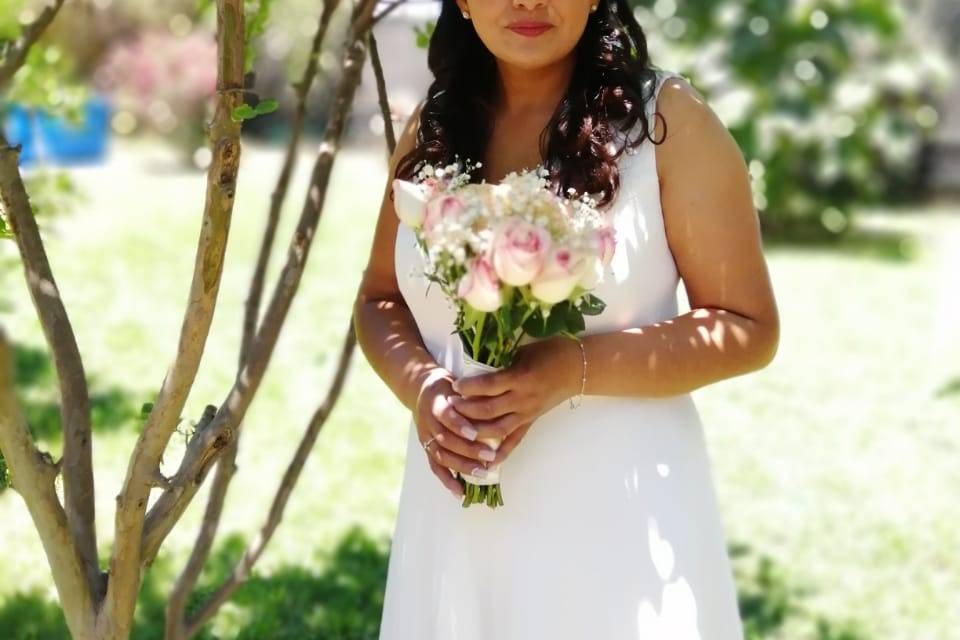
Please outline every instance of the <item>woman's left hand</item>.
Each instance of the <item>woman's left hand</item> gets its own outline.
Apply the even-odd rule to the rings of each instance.
[[[578,392],[582,366],[579,348],[573,339],[558,334],[549,338],[521,345],[511,365],[501,370],[459,378],[453,384],[453,388],[461,397],[451,396],[450,401],[458,412],[470,419],[478,431],[477,439],[494,438],[501,441],[495,457],[487,466],[499,465],[519,443],[535,419],[573,395],[573,381],[577,383]]]

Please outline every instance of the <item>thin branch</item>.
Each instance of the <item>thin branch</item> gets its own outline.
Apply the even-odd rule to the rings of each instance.
[[[0,198],[19,251],[29,292],[54,362],[61,399],[60,410],[64,441],[61,461],[66,517],[83,562],[89,590],[97,601],[102,596],[103,580],[98,561],[95,522],[95,497],[92,461],[91,420],[88,387],[81,356],[71,324],[48,259],[30,201],[19,170],[19,148],[2,145],[0,149]]]
[[[247,579],[252,568],[270,541],[282,519],[285,508],[319,435],[342,391],[356,343],[353,321],[351,317],[332,383],[323,401],[312,416],[274,497],[268,516],[258,535],[249,545],[229,577],[186,624],[186,638],[195,635],[201,628]]]
[[[378,14],[373,17],[372,21],[371,28],[377,24],[386,17],[397,8],[401,5],[407,2],[407,0],[395,0]]]
[[[13,478],[13,489],[22,496],[41,540],[71,635],[76,638],[92,637],[89,632],[93,627],[95,618],[94,599],[89,587],[83,560],[73,538],[66,515],[56,495],[55,481],[58,471],[49,454],[38,450],[30,433],[13,388],[14,373],[12,352],[4,330],[0,325],[0,448]]]
[[[144,564],[152,561],[161,543],[176,522],[176,514],[182,512],[195,494],[212,464],[219,458],[247,409],[262,379],[303,272],[314,235],[320,219],[337,148],[344,132],[353,98],[360,81],[366,50],[366,32],[359,29],[359,25],[367,24],[376,0],[363,0],[356,6],[344,53],[343,72],[338,83],[323,141],[313,169],[306,200],[288,250],[286,263],[282,269],[261,326],[251,345],[249,358],[210,426],[196,441],[191,442],[173,479],[174,488],[163,492],[151,508],[144,526],[142,557]]]
[[[384,123],[384,128],[387,147],[387,152],[388,158],[392,156],[396,146],[396,140],[386,86],[383,67],[380,58],[376,40],[372,29],[369,33],[370,61],[375,77],[378,96],[378,101]]]
[[[296,161],[306,116],[308,96],[318,72],[320,52],[333,15],[340,0],[327,0],[324,4],[313,39],[307,63],[299,82],[293,84],[296,94],[296,106],[291,126],[291,133],[281,171],[273,192],[257,261],[246,302],[238,367],[242,368],[248,357],[250,345],[256,333],[265,276],[271,255],[282,208],[285,202]],[[169,596],[166,611],[166,635],[167,639],[185,637],[184,621],[187,598],[195,586],[212,547],[219,525],[228,488],[236,470],[236,461],[243,423],[241,419],[223,455],[217,463],[216,471],[211,487],[203,520],[190,555]],[[169,483],[164,488],[171,489],[173,484]]]
[[[110,568],[110,577],[102,618],[104,635],[128,636],[140,581],[141,564],[140,549],[147,502],[154,479],[153,474],[176,426],[199,367],[216,304],[234,201],[240,155],[240,124],[231,118],[233,110],[242,103],[244,75],[244,0],[217,0],[218,77],[216,110],[208,132],[213,154],[207,177],[207,192],[188,304],[184,317],[176,355],[132,453],[123,486],[116,499],[115,541]]]
[[[24,26],[19,37],[8,49],[7,53],[0,62],[0,90],[4,89],[16,73],[23,65],[30,49],[52,22],[63,5],[65,0],[55,0],[53,5],[46,7],[34,21]]]
[[[297,101],[291,125],[291,135],[280,174],[273,192],[264,235],[246,303],[239,365],[242,366],[249,351],[250,344],[256,332],[264,281],[282,208],[285,201],[296,160],[305,120],[308,96],[318,72],[320,54],[323,42],[335,10],[339,4],[339,0],[328,0],[324,4],[313,39],[308,61],[300,80],[294,86]]]

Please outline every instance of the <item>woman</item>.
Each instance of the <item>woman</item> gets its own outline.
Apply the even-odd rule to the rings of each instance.
[[[624,0],[445,0],[429,46],[429,65],[436,79],[403,132],[390,162],[390,177],[410,178],[421,161],[443,166],[457,155],[483,162],[473,181],[497,182],[509,172],[542,163],[559,189],[599,194],[620,239],[608,274],[595,293],[608,304],[603,314],[587,317],[581,343],[561,336],[528,342],[508,369],[458,379],[441,363],[456,313],[417,270],[423,265],[410,228],[397,222],[388,181],[355,311],[357,338],[373,368],[411,413],[406,465],[389,564],[380,640],[634,640],[695,638],[725,640],[743,637],[735,591],[699,416],[689,393],[699,386],[766,367],[777,351],[779,325],[743,157],[731,136],[699,94],[677,74],[651,68],[644,36]],[[473,475],[502,462],[503,507],[461,506],[462,490],[452,471]],[[692,311],[677,316],[676,289],[682,277]],[[480,442],[489,436],[505,438],[496,452]]]

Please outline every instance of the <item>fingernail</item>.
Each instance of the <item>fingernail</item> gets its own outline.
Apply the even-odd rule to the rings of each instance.
[[[479,453],[479,457],[484,460],[489,461],[494,461],[496,453],[492,450],[486,449],[482,449]]]
[[[453,390],[459,393],[460,391],[458,383],[458,381],[454,381],[452,384],[452,386]]]
[[[478,477],[483,478],[487,476],[487,470],[481,467],[476,467],[472,470],[471,475]]]
[[[478,434],[477,430],[469,426],[465,426],[461,428],[461,432],[463,436],[471,440],[475,440]]]

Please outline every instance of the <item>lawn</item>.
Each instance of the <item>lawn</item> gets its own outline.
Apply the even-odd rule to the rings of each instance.
[[[957,535],[960,435],[960,216],[953,206],[941,203],[896,216],[887,211],[863,212],[858,238],[840,247],[766,247],[783,323],[779,353],[769,368],[694,391],[704,424],[746,620],[752,638],[951,639],[960,627],[960,555]],[[203,174],[176,169],[154,144],[125,142],[116,146],[108,166],[72,170],[86,197],[74,211],[43,220],[47,250],[83,355],[95,408],[95,458],[101,555],[108,556],[114,501],[140,421],[140,405],[153,399],[173,356],[192,269],[203,194]],[[357,350],[344,394],[317,443],[277,534],[252,579],[206,630],[206,637],[376,639],[389,546],[404,461],[407,415]],[[301,286],[260,393],[248,414],[238,464],[213,561],[202,581],[204,589],[216,584],[258,529],[300,434],[325,392],[369,247],[385,173],[384,153],[347,148],[337,161],[334,182]],[[196,420],[206,403],[220,404],[235,372],[244,298],[279,160],[279,151],[246,145],[219,301],[203,364],[183,417]],[[0,492],[0,628],[5,639],[66,637],[41,548],[19,495]],[[59,455],[56,384],[40,331],[10,242],[0,245],[0,319],[17,347],[17,380],[31,424],[48,448]],[[160,638],[164,595],[192,545],[206,496],[205,488],[172,535],[144,583],[136,638]],[[314,147],[304,148],[270,272],[276,274],[299,210]],[[169,473],[183,448],[180,437],[165,458]]]

